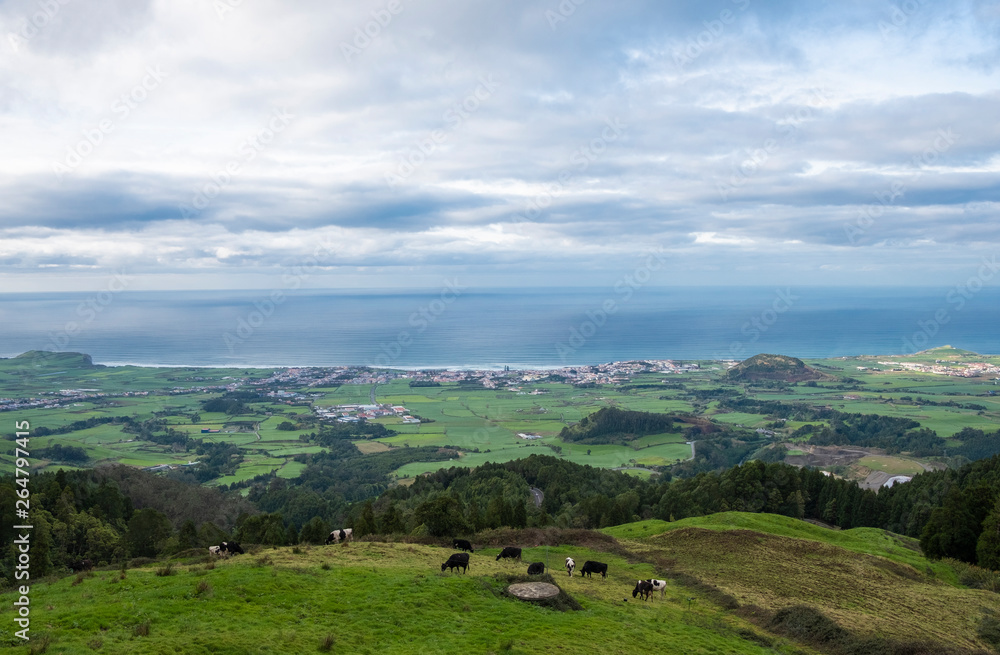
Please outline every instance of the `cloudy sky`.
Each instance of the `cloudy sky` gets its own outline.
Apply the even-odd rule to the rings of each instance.
[[[133,276],[132,289],[271,288],[291,274],[315,287],[435,287],[450,273],[481,286],[608,285],[654,251],[664,262],[657,284],[874,284],[949,285],[964,280],[1000,250],[1000,5],[994,2],[872,2],[512,0],[369,0],[346,2],[247,0],[0,0],[0,278],[5,292],[102,288],[115,271]]]

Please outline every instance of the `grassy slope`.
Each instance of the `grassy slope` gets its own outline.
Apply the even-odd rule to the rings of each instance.
[[[806,654],[813,650],[764,633],[741,617],[766,616],[769,611],[800,604],[810,605],[859,635],[883,635],[896,640],[922,639],[953,647],[986,648],[976,637],[976,625],[985,612],[1000,612],[1000,595],[958,587],[953,572],[944,564],[926,562],[906,539],[875,530],[832,531],[782,516],[728,513],[671,523],[647,521],[606,529],[626,549],[608,553],[577,546],[525,547],[522,564],[495,562],[496,548],[476,549],[468,575],[439,573],[451,549],[420,545],[358,542],[339,546],[265,549],[206,567],[199,558],[170,577],[157,577],[152,568],[130,570],[123,581],[116,571],[99,571],[74,586],[74,577],[32,585],[33,638],[52,637],[52,653],[317,653],[324,637],[333,636],[333,652],[376,653],[602,652],[765,653]],[[584,611],[560,613],[504,598],[502,574],[522,573],[529,561],[547,561],[556,582],[581,603]],[[609,563],[608,579],[568,577],[558,569],[566,556]],[[666,597],[638,603],[629,594],[637,578],[668,577]],[[741,606],[734,613],[715,604],[722,592]],[[677,583],[685,577],[700,582],[708,595]],[[135,636],[135,627],[149,622],[149,636]],[[0,593],[0,603],[9,605],[15,598]]]
[[[883,635],[900,640],[925,639],[968,648],[986,648],[976,637],[976,625],[986,611],[1000,611],[1000,595],[958,587],[954,572],[942,562],[930,562],[920,555],[913,540],[875,529],[830,530],[785,517],[730,512],[674,522],[648,521],[604,530],[633,550],[663,557],[678,571],[689,574],[735,598],[741,605],[773,610],[800,604],[812,605],[844,627],[863,635]]]
[[[707,602],[687,603],[690,593],[672,584],[665,598],[636,603],[630,593],[635,579],[655,574],[650,564],[630,564],[620,557],[577,547],[525,548],[525,562],[546,559],[558,567],[568,553],[580,561],[595,559],[609,563],[609,579],[587,579],[556,574],[554,579],[584,607],[583,611],[561,613],[506,598],[499,593],[506,586],[493,576],[499,573],[524,573],[525,564],[495,563],[496,549],[476,550],[468,575],[440,573],[440,565],[451,551],[431,546],[356,542],[345,546],[307,547],[298,555],[289,548],[271,549],[221,562],[209,571],[202,565],[179,566],[177,575],[158,578],[152,569],[130,570],[123,581],[117,571],[101,571],[73,586],[74,577],[32,586],[34,639],[50,634],[54,653],[297,653],[317,652],[327,634],[335,640],[332,652],[369,653],[474,653],[503,652],[630,653],[636,651],[751,654],[808,652],[775,639],[776,649],[764,648],[744,636],[758,633],[744,621],[727,615]],[[149,621],[149,636],[135,636],[135,627]],[[0,601],[9,606],[12,594],[2,594]]]

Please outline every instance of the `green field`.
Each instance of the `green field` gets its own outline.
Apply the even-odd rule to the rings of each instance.
[[[902,458],[887,456],[870,456],[861,458],[858,462],[861,465],[876,471],[881,471],[893,475],[907,475],[911,476],[924,471],[924,468],[914,461]]]
[[[33,585],[33,643],[49,637],[52,653],[292,653],[321,652],[323,642],[332,644],[331,652],[370,653],[466,653],[605,652],[663,651],[665,645],[683,646],[685,653],[793,653],[792,647],[765,648],[744,636],[756,634],[754,628],[706,603],[686,603],[686,591],[672,585],[664,599],[627,603],[635,579],[655,575],[650,564],[630,564],[620,557],[583,548],[562,547],[525,549],[524,562],[549,559],[557,583],[583,606],[583,610],[563,612],[539,608],[504,595],[503,576],[524,571],[525,565],[494,561],[497,548],[476,551],[468,574],[441,573],[440,566],[451,551],[443,548],[404,544],[356,543],[346,546],[304,547],[298,555],[289,548],[267,549],[219,563],[178,565],[175,575],[158,577],[152,568],[128,571],[123,580],[117,570],[96,572],[92,575]],[[558,576],[565,556],[608,562],[610,574],[607,579]],[[15,600],[9,593],[0,595],[7,606]]]
[[[410,377],[401,377],[376,385],[376,402],[403,406],[427,422],[404,425],[397,416],[375,419],[398,434],[378,440],[386,447],[450,446],[460,454],[443,465],[471,467],[543,453],[598,467],[619,468],[668,467],[692,456],[681,432],[644,436],[629,444],[584,446],[560,441],[560,431],[605,406],[644,411],[692,413],[735,428],[775,430],[774,441],[786,441],[805,421],[775,422],[772,416],[723,410],[716,398],[700,399],[692,394],[718,389],[723,372],[716,363],[704,362],[701,369],[678,375],[639,373],[626,384],[582,388],[554,381],[527,381],[512,371],[508,388],[487,389],[450,382],[435,386],[409,387]],[[291,460],[295,455],[320,452],[321,448],[301,441],[298,435],[319,429],[307,400],[315,407],[371,403],[372,384],[343,384],[339,386],[281,385],[282,390],[304,394],[293,405],[271,400],[249,403],[248,413],[237,416],[203,411],[202,402],[220,395],[219,386],[238,380],[244,385],[272,375],[270,370],[115,367],[93,367],[71,352],[45,360],[22,358],[0,360],[0,395],[41,394],[65,389],[93,389],[114,396],[69,403],[62,407],[18,410],[16,418],[53,430],[91,418],[130,417],[138,421],[161,418],[167,427],[208,443],[231,442],[248,451],[237,473],[214,484],[237,482],[276,469],[283,478],[301,467]],[[990,431],[1000,428],[1000,395],[986,395],[997,388],[992,379],[966,379],[926,373],[873,371],[879,358],[820,359],[810,363],[838,376],[813,383],[771,387],[744,385],[739,389],[754,399],[804,403],[815,407],[910,418],[947,439],[967,427]],[[84,448],[91,466],[110,460],[138,466],[185,463],[198,459],[193,452],[174,452],[171,447],[136,441],[118,425],[103,425],[35,439],[33,445],[40,449],[56,443]],[[404,479],[442,467],[442,462],[416,462],[400,467],[394,477]],[[971,361],[972,355],[951,350],[939,350],[911,361],[932,361],[937,358]],[[914,398],[982,407],[986,410],[916,404]],[[40,459],[34,463],[40,468],[77,463]],[[302,426],[290,432],[276,427],[285,421]],[[541,435],[540,440],[524,441],[517,433]],[[0,465],[9,467],[10,453],[0,453]],[[363,453],[373,453],[383,447],[362,444]],[[253,429],[235,427],[235,421],[252,423]],[[150,392],[143,396],[123,396],[125,392]],[[854,388],[843,388],[848,375]]]

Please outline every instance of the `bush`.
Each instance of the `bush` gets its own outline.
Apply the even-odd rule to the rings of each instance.
[[[1000,593],[1000,572],[979,567],[962,561],[948,558],[944,560],[957,575],[960,583],[971,588],[987,590],[996,593]]]

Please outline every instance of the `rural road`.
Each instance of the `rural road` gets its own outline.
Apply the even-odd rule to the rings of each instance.
[[[543,501],[544,497],[543,491],[535,487],[531,487],[531,491],[536,507],[540,507]]]
[[[377,384],[373,384],[370,390],[370,404],[374,405],[377,404],[376,401],[376,397],[375,393],[376,393]]]

